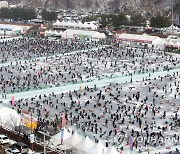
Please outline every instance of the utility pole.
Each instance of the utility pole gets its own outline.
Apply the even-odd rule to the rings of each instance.
[[[173,25],[174,27],[174,0],[171,0],[171,5],[172,9],[171,7],[172,11],[172,34],[174,34]]]

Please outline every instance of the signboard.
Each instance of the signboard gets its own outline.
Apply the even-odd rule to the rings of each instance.
[[[32,143],[36,142],[34,140],[34,134],[30,134],[30,142]]]

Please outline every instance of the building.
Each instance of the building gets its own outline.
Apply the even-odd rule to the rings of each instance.
[[[7,8],[8,6],[8,2],[6,1],[0,1],[0,8]]]
[[[123,33],[121,34],[117,34],[116,37],[117,41],[121,42],[124,46],[134,47],[143,48],[156,49],[160,50],[164,50],[165,48],[165,40],[157,36],[153,36],[145,34],[141,35],[133,34],[129,34]]]
[[[0,35],[5,35],[3,36],[10,35],[8,36],[13,35],[15,35],[22,34],[24,30],[23,29],[21,26],[16,25],[4,24],[0,24]]]

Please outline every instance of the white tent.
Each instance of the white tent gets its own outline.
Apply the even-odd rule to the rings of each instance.
[[[170,46],[174,46],[176,44],[170,39],[168,40],[166,40],[166,45]]]
[[[55,144],[61,144],[61,137],[62,139],[61,134],[61,130],[59,133],[51,137],[51,142],[53,142]],[[72,136],[70,132],[66,131],[68,130],[64,128],[64,134],[63,139],[64,141],[68,139]]]
[[[81,136],[75,131],[73,135],[68,139],[64,141],[64,144],[71,145],[69,146],[74,146],[80,143],[83,139],[83,137]]]
[[[92,37],[92,39],[106,39],[106,35],[104,33],[100,33],[99,32],[95,33]]]
[[[45,36],[52,36],[53,35],[53,31],[49,30],[46,30],[45,32]]]
[[[175,32],[179,31],[179,28],[176,26],[172,25],[166,29],[166,33],[172,33],[172,31]]]
[[[61,25],[61,23],[58,19],[54,24],[53,22],[53,26],[57,26]]]
[[[115,148],[113,145],[112,148],[108,150],[105,154],[119,154],[119,153]]]
[[[89,139],[89,138],[87,135],[86,137],[83,141],[78,144],[77,144],[75,148],[79,150],[77,153],[79,154],[83,153],[82,154],[84,154],[84,152],[86,152],[90,149],[95,145],[93,141]]]
[[[93,147],[90,149],[89,149],[87,153],[90,154],[105,154],[106,153],[108,149],[103,145],[101,141],[99,141],[98,144],[97,144]]]
[[[59,31],[54,31],[53,34],[55,36],[61,36],[62,35],[62,31],[58,32]]]
[[[56,28],[69,28],[80,29],[84,29],[97,30],[98,27],[92,23],[89,24],[85,22],[84,24],[81,22],[69,21],[65,22],[65,21],[60,22],[58,19],[54,24],[53,22],[53,27]]]
[[[62,38],[66,38],[73,39],[77,37],[87,38],[91,38],[93,41],[97,41],[103,39],[107,38],[105,37],[107,36],[103,33],[100,33],[96,31],[82,30],[78,30],[68,29],[62,33]]]
[[[180,49],[180,41],[177,41],[175,45],[177,47]]]
[[[12,129],[16,126],[19,126],[21,121],[21,117],[16,111],[12,109],[1,105],[0,108],[0,125],[7,128]]]

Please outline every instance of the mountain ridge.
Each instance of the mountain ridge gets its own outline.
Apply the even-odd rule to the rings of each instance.
[[[166,14],[168,15],[171,11],[171,7],[172,5],[171,0],[14,0],[6,0],[10,3],[16,4],[20,4],[24,6],[40,7],[47,8],[54,8],[55,10],[62,9],[68,9],[89,11],[98,11],[103,13],[106,12],[116,12],[123,11],[129,13],[141,13],[146,14],[155,15],[159,13],[162,14]],[[180,14],[180,0],[174,0],[174,10],[175,14]]]

